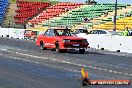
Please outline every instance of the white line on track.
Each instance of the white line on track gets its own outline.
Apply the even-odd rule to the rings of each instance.
[[[11,56],[7,56],[14,59],[23,61],[28,62],[30,62],[36,64],[42,64],[40,62],[36,61],[29,60],[17,57]],[[77,72],[80,73],[81,71],[70,69],[69,69],[62,67],[58,66],[54,66],[55,68],[59,68],[65,70],[73,72]],[[49,64],[44,64],[44,65],[48,66],[52,66]],[[19,55],[21,55],[23,54],[18,53],[19,52],[15,52]],[[0,54],[0,56],[3,56],[5,54]],[[33,56],[36,58],[38,58],[38,56]],[[54,59],[52,59],[52,61],[57,61]],[[24,54],[23,55],[27,55],[28,54]],[[29,55],[27,56],[31,56],[33,55]],[[81,75],[77,75],[75,76],[79,76]],[[5,51],[5,49],[2,50]],[[49,59],[47,58],[45,58],[45,59]],[[9,50],[8,52],[10,52]],[[44,59],[44,58],[43,58],[43,59]]]
[[[80,67],[87,67],[92,69],[96,69],[101,71],[110,72],[110,73],[121,74],[121,75],[132,76],[132,74],[129,74],[129,73],[118,72],[118,71],[110,70],[110,69],[99,68],[99,67],[91,66],[91,65],[88,66],[88,65],[85,65],[85,64],[79,64],[74,62],[66,61],[66,60],[57,60],[57,59],[53,59],[53,58],[40,57],[40,56],[36,56],[31,54],[24,54],[24,53],[19,53],[19,52],[9,51],[5,49],[1,49],[1,51],[8,52],[8,53],[13,53],[17,55],[22,55],[22,56],[32,57],[33,58],[45,59],[46,60],[54,61],[54,62],[61,62],[61,63],[65,63],[65,64],[71,64],[71,65],[80,66]],[[30,61],[31,62],[31,60],[24,60],[24,59],[20,59],[24,61],[28,61],[29,62]],[[35,63],[39,63],[39,62],[35,62]],[[76,72],[78,72],[77,69]],[[71,71],[72,69],[70,69]],[[1,54],[0,54],[1,55]],[[34,63],[34,62],[33,62]],[[80,71],[79,72],[80,72]]]

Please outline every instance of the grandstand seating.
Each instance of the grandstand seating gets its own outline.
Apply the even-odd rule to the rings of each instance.
[[[7,8],[8,4],[8,0],[0,0],[0,24],[1,24],[4,18],[5,12]]]
[[[50,20],[42,25],[45,26],[64,26],[62,25],[72,26],[76,24],[79,24],[84,23],[84,17],[87,17],[88,19],[92,19],[100,17],[105,14],[107,13],[105,12],[113,12],[115,8],[115,5],[113,4],[96,4],[98,5],[94,5],[88,6],[90,5],[84,5],[79,9],[71,11],[68,15],[63,17],[63,18],[50,21]],[[127,6],[124,4],[125,5],[121,4],[118,4],[118,9],[120,9]],[[91,27],[93,24],[91,22],[87,22],[86,25]],[[108,19],[109,20],[112,18]]]
[[[20,1],[16,3],[18,4],[17,5],[18,9],[16,10],[17,14],[15,17],[14,15],[15,21],[16,19],[15,23],[20,24],[25,24],[28,20],[33,19],[31,18],[37,15],[43,11],[46,7],[50,6],[50,3],[42,2],[32,2],[24,1]]]
[[[117,20],[116,24],[116,28],[119,30],[123,30],[127,27],[132,28],[132,15],[131,17],[127,17],[123,18]],[[105,29],[110,29],[114,28],[114,23],[112,22],[107,22],[107,23],[94,26],[96,27],[94,28]]]
[[[39,15],[38,16],[33,18],[33,19],[29,21],[29,23],[34,24],[36,24],[44,22],[45,20],[49,20],[49,19],[60,15],[61,14],[66,12],[72,9],[74,9],[82,5],[83,4],[77,3],[64,2],[60,2],[62,3],[59,3],[50,7],[47,9],[45,10],[47,11],[44,11]]]
[[[116,25],[117,23],[117,28],[118,30],[122,30],[126,28],[124,27],[127,27],[132,28],[132,6],[129,6],[126,8],[118,11],[117,17],[117,21]],[[95,25],[94,26],[95,29],[112,29],[114,26],[114,22],[113,24],[112,17],[114,16],[109,16],[111,17],[110,21],[106,19],[102,20],[102,22],[103,23],[100,22],[99,24]],[[107,21],[103,22],[105,20]]]

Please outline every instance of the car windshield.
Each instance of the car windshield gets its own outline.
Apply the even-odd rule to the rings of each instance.
[[[69,29],[57,29],[54,31],[55,35],[56,36],[71,36],[71,30]]]
[[[107,32],[102,30],[93,30],[93,32],[92,30],[90,34],[107,34]]]
[[[88,31],[84,29],[76,29],[76,33],[88,33]]]

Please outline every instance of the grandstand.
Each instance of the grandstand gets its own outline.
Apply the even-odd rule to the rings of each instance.
[[[4,19],[6,12],[5,14],[8,4],[8,0],[0,0],[0,27],[2,23],[2,22]]]
[[[60,2],[56,1],[52,3],[52,1],[46,0],[18,0],[16,3],[16,0],[10,0],[10,4],[8,1],[9,0],[1,0],[0,3],[1,13],[0,14],[0,22],[3,27],[9,27],[23,28],[23,25],[27,24],[28,26],[28,28],[32,28],[34,29],[39,28],[56,27],[60,27],[67,26],[73,28],[79,28],[86,27],[90,29],[113,29],[114,25],[113,20],[115,9],[115,4],[113,3],[100,3],[102,4],[97,3],[91,4],[93,3],[88,4],[84,3],[66,2]],[[131,16],[132,12],[132,6],[127,4],[118,4],[117,25],[117,29],[120,30],[124,29],[126,27],[132,28],[132,20]],[[83,20],[87,17],[88,21]]]
[[[35,24],[42,23],[42,21],[49,20],[51,18],[59,16],[59,15],[68,11],[72,9],[74,9],[80,6],[81,5],[83,4],[77,3],[64,2],[60,2],[62,3],[59,3],[50,7],[45,10],[47,11],[44,11],[39,15],[33,19],[29,21],[31,24]]]
[[[132,6],[126,6],[128,7],[120,10],[118,10],[117,20],[117,24],[116,22],[117,28],[118,30],[122,30],[126,28],[127,27],[132,28]],[[113,13],[109,14],[108,18],[103,20],[102,21],[102,22],[106,20],[107,21],[101,24],[94,25],[95,30],[96,29],[100,28],[98,29],[112,29],[114,27],[114,23],[112,21]]]
[[[17,0],[7,0],[3,1],[5,0],[1,1],[2,3],[6,4],[5,1],[9,1],[8,4],[9,5],[5,8],[7,8],[6,12],[4,16],[5,17],[4,20],[3,19],[1,23],[2,27],[11,27],[20,28],[24,28],[24,23],[25,25],[27,20],[23,21],[25,20],[21,21],[20,19],[22,18],[18,16],[22,16],[23,18],[23,13],[21,14],[20,15],[21,11],[20,13],[21,10],[19,6],[18,6],[16,2]],[[52,5],[58,3],[58,1],[52,1],[52,2],[48,0],[18,0],[20,1],[25,1],[31,3],[36,3],[34,2],[39,3],[41,2],[42,3],[51,3]],[[43,6],[45,5],[38,5],[38,7],[37,6],[36,4],[34,7],[33,5],[34,9],[36,5],[36,9],[37,8],[40,7],[42,8],[39,10],[40,12],[36,14],[34,14],[33,16],[29,15],[31,16],[27,18],[30,19],[34,16],[35,16],[41,12],[43,10],[45,10]],[[15,16],[15,20],[14,18]]]
[[[36,2],[30,2],[24,1],[20,1],[16,3],[18,4],[17,5],[18,9],[16,10],[17,14],[14,18],[16,19],[15,23],[18,24],[25,24],[28,20],[42,12],[44,9],[50,5],[50,3]]]
[[[75,3],[70,3],[66,2],[69,4],[65,5],[64,3],[61,5],[55,4],[57,5],[51,6],[52,7],[46,9],[46,11],[44,11],[40,14],[28,22],[29,25],[33,24],[37,26],[35,27],[61,27],[66,25],[66,26],[74,28],[86,27],[92,29],[90,28],[94,28],[99,29],[97,28],[106,29],[113,29],[113,28],[114,24],[112,21],[113,17],[114,17],[115,5],[114,3],[108,3],[96,4],[92,5]],[[118,4],[118,13],[117,20],[121,18],[123,18],[125,17],[121,15],[124,14],[130,10],[131,6],[127,4]],[[99,25],[102,25],[106,23],[110,21],[113,26],[111,26],[107,28],[103,26],[99,27]],[[85,22],[84,19],[86,17],[90,20],[87,22]],[[68,9],[68,11],[64,11],[65,9],[61,8],[65,6],[68,6],[64,8]],[[73,5],[76,8],[72,8]],[[107,17],[106,15],[107,12]],[[119,29],[118,26],[117,28]],[[70,10],[69,8],[70,6]],[[120,28],[122,28],[121,26]],[[77,5],[79,6],[76,6]]]
[[[79,8],[79,9],[71,11],[72,12],[69,12],[68,16],[64,16],[64,17],[58,20],[59,19],[52,21],[48,21],[50,22],[50,26],[57,26],[66,25],[71,26],[75,24],[75,25],[78,24],[83,24],[85,23],[85,25],[90,26],[94,25],[91,23],[93,22],[90,22],[86,23],[84,21],[84,17],[88,17],[86,18],[91,19],[97,18],[102,16],[100,15],[103,15],[107,12],[113,12],[114,10],[114,4],[99,4],[95,5],[84,5]],[[124,8],[122,7],[127,7],[124,5],[120,5],[119,4],[118,9]],[[46,25],[48,25],[48,23],[43,24]]]

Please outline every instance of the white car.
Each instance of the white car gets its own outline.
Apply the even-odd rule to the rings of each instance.
[[[101,30],[93,30],[89,33],[92,34],[100,34],[113,35],[118,35],[118,32],[114,31]]]

